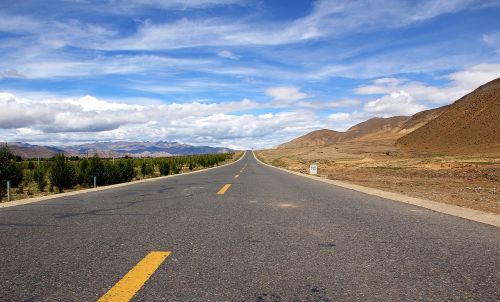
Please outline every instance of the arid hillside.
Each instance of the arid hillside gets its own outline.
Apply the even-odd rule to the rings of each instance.
[[[424,125],[397,140],[396,145],[406,152],[412,152],[442,154],[446,154],[450,155],[457,154],[483,153],[494,152],[500,150],[500,79],[497,79],[482,86],[465,96],[446,108],[442,113]]]
[[[345,132],[323,130],[305,135],[284,145],[280,148],[258,151],[259,157],[267,163],[300,172],[307,173],[310,164],[317,164],[319,176],[385,190],[494,213],[500,213],[500,78],[484,85],[450,105],[420,112],[410,117],[400,116],[388,118],[373,118],[352,127]]]
[[[405,116],[393,116],[395,117],[383,118],[375,117],[351,127],[344,133],[343,133],[341,141],[365,140],[374,140],[392,138],[401,136],[399,132],[402,126],[411,117]]]
[[[305,147],[337,145],[341,147],[347,142],[351,146],[356,142],[367,142],[373,145],[379,143],[385,145],[392,144],[400,151],[407,153],[434,154],[439,155],[453,155],[483,153],[491,153],[500,150],[500,79],[496,79],[480,87],[452,104],[420,112],[410,117],[406,116],[397,116],[386,118],[375,117],[351,127],[345,133],[326,129],[314,131],[279,146],[278,149],[289,149]]]
[[[285,143],[278,146],[279,149],[288,149],[304,147],[321,146],[325,146],[343,142],[356,141],[361,141],[385,139],[391,138],[393,141],[401,136],[399,132],[402,126],[410,117],[406,116],[394,116],[396,117],[382,118],[375,117],[351,127],[345,132],[341,132],[325,129],[314,131]]]
[[[289,142],[280,145],[277,147],[281,149],[302,147],[311,146],[317,146],[333,144],[338,142],[341,138],[343,133],[331,130],[325,129],[314,131],[302,136],[297,138]]]
[[[404,135],[409,133],[423,126],[432,120],[440,116],[444,112],[448,109],[449,105],[436,108],[419,112],[415,114],[409,119],[402,124],[399,130],[399,134]]]

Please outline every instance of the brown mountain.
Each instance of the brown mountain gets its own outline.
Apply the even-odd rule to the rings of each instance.
[[[281,149],[290,148],[297,148],[301,147],[314,146],[327,145],[337,143],[344,133],[326,129],[321,130],[317,130],[309,133],[300,137],[296,138],[289,142],[280,145],[277,147]]]
[[[373,118],[351,127],[345,132],[339,132],[326,129],[314,131],[283,144],[282,144],[277,147],[281,149],[290,148],[296,148],[314,146],[319,146],[335,144],[340,142],[383,139],[392,138],[396,139],[401,136],[398,132],[404,122],[410,118],[406,116],[394,116],[396,117],[382,118]]]
[[[438,116],[419,128],[398,139],[396,145],[404,151],[410,152],[448,154],[486,153],[500,151],[500,78],[481,86],[445,108]]]
[[[409,133],[421,127],[442,114],[442,113],[448,109],[449,105],[436,108],[419,112],[415,114],[405,122],[401,126],[399,133],[402,135]]]
[[[384,139],[396,136],[400,136],[399,132],[403,124],[411,118],[407,116],[393,116],[395,117],[382,118],[376,117],[360,123],[353,126],[346,131],[342,136],[342,141],[365,140],[371,140]]]
[[[30,144],[18,142],[11,143],[7,143],[8,148],[12,151],[13,154],[20,156],[23,158],[50,158],[60,153],[64,153],[64,150],[55,147],[47,146],[32,145]]]

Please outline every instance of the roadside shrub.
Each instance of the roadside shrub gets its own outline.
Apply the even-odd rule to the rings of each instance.
[[[120,182],[120,173],[117,165],[110,161],[104,161],[104,166],[102,178],[102,183],[106,185],[110,184],[114,184]]]
[[[165,176],[170,174],[170,164],[166,161],[161,161],[159,165],[160,175]]]
[[[92,181],[93,181],[92,176],[89,175],[89,161],[85,158],[79,162],[77,176],[77,183],[81,185],[90,185]]]
[[[181,172],[182,166],[182,165],[178,163],[177,163],[172,166],[172,170],[173,174],[179,174],[180,170]]]
[[[119,177],[118,175],[119,181],[120,182],[126,182],[130,181],[136,176],[136,172],[133,165],[132,161],[125,159],[123,160],[119,160],[117,164],[118,165]]]
[[[96,179],[97,185],[105,185],[104,172],[105,169],[103,161],[96,154],[91,158],[90,158],[86,176],[87,176],[87,184],[89,185],[93,185],[93,178],[95,175]]]
[[[144,177],[148,175],[152,175],[154,171],[154,170],[153,166],[145,161],[143,161],[141,165],[141,172],[143,176]]]
[[[18,163],[16,162],[16,158],[6,145],[0,147],[0,180],[1,184],[0,187],[0,196],[2,196],[4,192],[4,188],[6,181],[10,181],[13,187],[18,185],[22,182],[23,178],[23,173],[22,169]]]
[[[59,154],[54,157],[52,163],[50,167],[49,174],[51,185],[56,186],[61,194],[65,189],[73,188],[76,183],[76,177],[75,172],[72,166],[66,162],[64,154]]]
[[[43,168],[37,167],[33,172],[33,178],[40,192],[43,192],[46,186],[47,186],[47,182],[45,176],[45,172]]]

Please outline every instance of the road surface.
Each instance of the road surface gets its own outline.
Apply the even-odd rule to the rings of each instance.
[[[500,233],[498,228],[295,176],[260,164],[248,151],[243,159],[229,166],[198,173],[14,207],[0,209],[0,301],[115,301],[132,297],[132,301],[242,301],[437,300],[472,300],[491,301],[500,299]]]

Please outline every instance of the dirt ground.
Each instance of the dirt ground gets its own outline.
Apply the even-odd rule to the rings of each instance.
[[[391,140],[372,142],[354,142],[318,147],[306,147],[290,149],[271,149],[257,152],[258,157],[267,163],[303,173],[308,173],[309,164],[318,164],[318,174],[331,179],[339,180],[407,195],[479,210],[487,212],[500,213],[500,152],[491,154],[457,156],[417,155],[403,154],[397,151]]]

